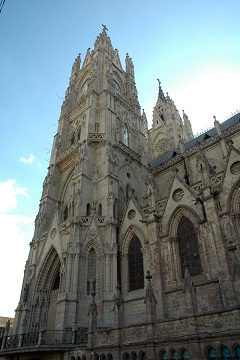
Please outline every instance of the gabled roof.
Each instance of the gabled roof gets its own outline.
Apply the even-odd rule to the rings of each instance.
[[[213,128],[198,136],[185,143],[184,144],[185,151],[186,150],[196,145],[196,143],[201,143],[207,139],[208,138],[212,137],[217,134],[215,127],[213,127]],[[151,162],[151,166],[154,168],[160,165],[169,160],[178,154],[180,154],[180,148],[178,147],[176,148],[171,150],[166,153],[160,157],[156,159],[155,159]],[[221,131],[223,131],[235,125],[240,122],[240,113],[238,113],[227,120],[220,124]]]

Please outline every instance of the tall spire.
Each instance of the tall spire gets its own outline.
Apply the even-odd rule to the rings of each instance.
[[[161,83],[159,79],[157,79],[159,83],[159,89],[158,96],[162,101],[166,101],[164,94],[161,87]]]

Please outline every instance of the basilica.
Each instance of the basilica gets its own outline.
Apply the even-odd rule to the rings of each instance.
[[[25,269],[20,300],[17,306],[13,331],[9,336],[7,325],[0,339],[0,360],[87,360],[240,359],[240,113],[236,114],[221,124],[215,117],[212,129],[194,138],[189,118],[184,111],[181,115],[169,95],[164,93],[160,81],[152,121],[152,128],[148,129],[147,118],[139,103],[132,58],[127,54],[123,65],[104,26],[102,31],[95,41],[93,50],[88,49],[84,58],[79,55],[73,64],[69,83],[61,109],[57,132],[54,138],[48,172],[44,181],[38,213],[35,220],[35,228]]]

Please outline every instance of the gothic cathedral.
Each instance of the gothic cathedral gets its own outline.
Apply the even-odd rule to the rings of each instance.
[[[9,336],[7,326],[1,340],[0,358],[16,360],[83,360],[240,359],[240,125],[240,113],[220,124],[216,118],[212,129],[194,139],[190,122],[185,112],[181,117],[170,95],[165,95],[159,81],[157,101],[153,111],[152,129],[148,129],[146,114],[140,108],[135,81],[133,61],[127,53],[123,68],[117,50],[113,48],[105,27],[102,32],[96,39],[93,50],[88,49],[84,59],[78,56],[73,64],[69,84],[61,110],[57,133],[54,138],[48,173],[45,179],[38,213],[35,222],[35,229],[25,270],[20,301],[17,308],[13,333]]]

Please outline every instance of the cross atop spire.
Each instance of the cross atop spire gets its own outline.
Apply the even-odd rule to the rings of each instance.
[[[103,29],[104,31],[108,31],[108,27],[107,29],[106,25],[102,24]]]

